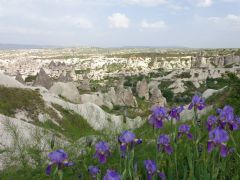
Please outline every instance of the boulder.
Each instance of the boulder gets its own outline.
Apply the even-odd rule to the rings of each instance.
[[[188,107],[189,105],[185,106],[184,105],[184,110],[182,111],[180,115],[181,115],[181,120],[186,121],[195,119],[194,118],[194,110],[192,109],[193,110],[188,110]],[[213,108],[212,106],[207,106],[203,109],[204,110],[198,111],[199,118],[204,115],[208,114]]]
[[[152,106],[157,106],[155,105],[161,106],[165,106],[167,104],[165,96],[164,98],[163,96],[160,89],[159,88],[155,86],[155,88],[154,86],[151,90],[151,95],[150,102]]]
[[[198,80],[194,80],[193,82],[192,80],[193,85],[197,88],[201,87],[200,86],[200,82],[199,84]]]
[[[47,75],[43,68],[42,67],[37,75],[36,79],[33,85],[36,86],[42,86],[46,88],[46,89],[50,89],[50,88],[53,84],[53,80]]]
[[[123,86],[118,86],[116,89],[115,95],[116,99],[115,100],[114,97],[111,97],[111,99],[114,99],[115,103],[114,101],[113,103],[114,105],[127,106],[133,107],[137,107],[137,103],[136,99],[133,95],[130,87],[129,86],[126,90]],[[114,95],[114,90],[109,94]],[[113,94],[111,94],[112,92]]]
[[[175,94],[184,92],[186,90],[184,84],[181,79],[177,79],[174,83],[169,86],[170,90],[171,88],[172,90]]]
[[[99,92],[92,94],[86,94],[80,95],[81,99],[81,103],[93,103],[99,106],[105,106],[109,108],[110,109],[114,108],[113,107],[113,105],[110,100],[111,99],[106,98],[106,95]]]
[[[141,81],[138,81],[136,87],[136,91],[138,95],[138,97],[143,98],[144,96],[145,100],[148,100],[149,98],[149,91],[148,84],[145,78]]]
[[[12,77],[8,76],[4,74],[0,73],[0,85],[2,85],[6,87],[22,88],[24,88],[24,85],[22,84],[18,81]]]
[[[223,91],[226,87],[223,88],[218,90],[210,89],[208,89],[203,92],[202,97],[206,99],[213,95],[213,94],[218,93]]]
[[[60,95],[65,98],[72,102],[76,103],[80,103],[81,102],[81,98],[77,88],[74,83],[70,82],[66,83],[60,82],[56,82],[58,83],[54,83],[54,85],[48,90],[52,93],[57,94],[55,95]]]

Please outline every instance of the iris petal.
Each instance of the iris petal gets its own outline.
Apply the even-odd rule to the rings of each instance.
[[[47,175],[50,175],[52,167],[52,164],[51,164],[49,165],[48,165],[45,171]]]
[[[208,151],[209,153],[213,150],[214,146],[214,143],[212,141],[208,141],[207,146]]]
[[[226,157],[228,154],[228,150],[227,146],[222,144],[220,148],[220,154],[222,157]]]

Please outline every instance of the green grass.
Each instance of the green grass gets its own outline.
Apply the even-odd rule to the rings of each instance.
[[[0,113],[5,115],[8,116],[14,116],[16,110],[24,110],[28,112],[30,117],[35,118],[36,118],[39,112],[44,111],[44,102],[41,97],[41,96],[38,91],[37,91],[26,89],[12,88],[0,86]]]
[[[76,113],[72,111],[64,109],[61,107],[57,105],[54,105],[54,106],[62,115],[64,117],[56,122],[60,125],[58,126],[51,121],[50,120],[45,122],[46,123],[40,123],[40,125],[46,128],[51,130],[55,130],[57,132],[62,134],[70,140],[73,141],[77,140],[82,137],[90,135],[98,135],[99,133],[92,128],[83,117]]]
[[[161,157],[161,153],[157,153],[158,165],[158,169],[165,172],[167,179],[176,179],[175,153],[176,153],[178,173],[178,179],[239,179],[239,172],[240,162],[234,153],[225,158],[220,158],[217,156],[219,152],[215,149],[210,155],[207,151],[208,132],[205,127],[205,122],[208,115],[206,115],[201,118],[202,123],[200,127],[201,131],[201,138],[199,142],[202,149],[198,158],[196,158],[195,149],[195,141],[191,141],[186,138],[179,139],[172,155],[163,154]],[[106,164],[100,166],[97,160],[93,158],[94,151],[94,147],[89,148],[84,156],[69,153],[69,160],[74,162],[75,166],[64,168],[63,179],[70,179],[77,180],[79,175],[81,175],[82,179],[86,180],[90,179],[86,168],[90,165],[98,165],[101,169],[101,176],[102,178],[108,168],[114,169],[121,173],[124,171],[124,160],[119,155],[117,136],[108,135],[102,138],[108,142],[116,141],[111,146],[111,155],[108,159]],[[137,164],[137,171],[134,175],[135,177],[139,176],[142,179],[146,179],[146,171],[143,165],[143,161],[147,159],[156,159],[156,148],[155,141],[156,135],[163,134],[163,133],[170,134],[174,131],[170,123],[165,122],[164,128],[154,132],[153,128],[146,122],[143,126],[135,130],[136,138],[143,138],[143,143],[135,147],[134,164]],[[48,177],[44,173],[47,163],[43,163],[36,168],[30,167],[18,168],[20,167],[12,167],[0,172],[0,176],[3,180],[14,179],[38,179],[36,180],[45,179],[52,179],[52,176]],[[232,133],[237,140],[240,136],[240,132],[238,131]],[[229,148],[233,146],[231,140],[228,144]],[[191,127],[191,133],[194,133],[194,127]],[[184,122],[180,121],[176,126],[178,126]],[[72,151],[69,149],[64,149],[68,152]],[[174,146],[173,141],[170,145]],[[239,149],[239,143],[236,148]],[[191,120],[187,123],[191,124]]]
[[[235,153],[231,154],[226,158],[218,157],[219,151],[215,149],[210,155],[207,151],[208,131],[206,130],[205,123],[208,115],[213,114],[215,115],[215,109],[213,111],[201,118],[201,124],[200,129],[201,139],[199,139],[199,154],[196,154],[195,143],[185,138],[178,140],[177,145],[174,149],[174,154],[161,156],[161,152],[157,154],[158,168],[166,173],[167,179],[177,179],[175,158],[177,159],[178,179],[235,179],[239,179],[240,175],[239,169],[240,167],[240,161]],[[84,180],[90,179],[86,168],[90,165],[98,165],[101,169],[101,177],[103,176],[108,168],[115,169],[122,174],[123,171],[124,163],[119,154],[117,139],[117,134],[105,134],[102,132],[94,131],[87,123],[85,119],[72,111],[66,110],[56,105],[53,106],[63,115],[63,119],[58,121],[60,127],[55,125],[50,120],[41,125],[48,129],[51,129],[66,136],[68,138],[74,141],[84,136],[93,135],[97,135],[104,140],[111,142],[115,142],[111,146],[111,155],[108,159],[106,165],[99,165],[97,160],[93,158],[94,150],[94,146],[88,147],[84,156],[71,153],[72,145],[64,150],[69,153],[69,160],[74,161],[75,165],[64,169],[63,179],[77,180],[80,174]],[[173,130],[170,123],[165,123],[163,128],[155,132],[149,123],[146,121],[141,127],[134,130],[137,138],[143,138],[143,143],[135,147],[134,165],[135,163],[138,167],[137,172],[134,176],[135,177],[141,176],[141,179],[146,179],[146,172],[143,165],[143,159],[156,159],[156,149],[155,140],[158,135],[163,133],[172,134]],[[227,82],[228,88],[224,91],[211,97],[207,100],[207,104],[212,105],[216,108],[221,107],[227,104],[232,105],[235,109],[236,114],[240,115],[240,80],[235,76],[230,74],[227,80],[219,80],[219,87],[223,85]],[[52,176],[48,177],[43,173],[47,164],[46,160],[39,156],[39,151],[31,151],[31,156],[35,156],[41,160],[39,165],[35,167],[31,166],[22,167],[13,165],[3,171],[0,171],[0,179],[7,180],[11,179],[28,180],[32,179],[43,180],[53,179]],[[145,101],[143,99],[137,98],[139,107],[143,112],[142,117],[146,117],[150,114],[149,109],[149,104]],[[237,141],[237,145],[235,147],[231,139],[228,143],[228,147],[234,147],[238,151],[240,150],[240,146],[238,140],[240,137],[240,131],[236,131],[231,133]],[[122,113],[121,107],[116,106],[113,110],[105,109],[111,112],[117,112]],[[176,128],[185,122],[181,121],[176,124]],[[191,134],[196,129],[194,125],[191,129]],[[215,84],[211,84],[209,80],[208,86],[214,86]],[[132,108],[128,108],[128,111],[131,112]],[[192,85],[189,82],[189,89]],[[193,124],[189,120],[188,124]],[[53,112],[51,116],[55,116]],[[174,145],[173,140],[171,145]]]

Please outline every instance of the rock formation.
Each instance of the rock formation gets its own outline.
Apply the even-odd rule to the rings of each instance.
[[[137,106],[137,102],[135,97],[133,95],[130,87],[129,86],[126,90],[123,86],[119,86],[116,88],[116,92],[115,95],[117,98],[116,97],[116,102],[113,104],[117,105],[121,105],[126,106],[135,107]]]
[[[224,87],[218,90],[212,89],[208,89],[203,92],[202,97],[206,99],[213,95],[213,94],[223,92],[226,87]]]
[[[53,61],[52,60],[48,66],[50,69],[54,69],[56,67],[56,63]]]
[[[73,78],[71,76],[69,71],[67,72],[63,71],[60,75],[58,79],[59,82],[72,82],[73,80]]]
[[[165,96],[164,98],[163,96],[160,89],[156,86],[152,88],[151,91],[151,95],[150,102],[152,106],[157,106],[155,105],[164,106],[167,104]]]
[[[12,77],[8,76],[4,74],[0,73],[0,85],[2,85],[6,87],[22,88],[24,88],[24,85],[22,84],[18,81]]]
[[[74,84],[75,83],[70,82],[66,83],[60,82],[56,82],[58,83],[54,83],[54,85],[48,90],[51,92],[55,94],[60,95],[65,98],[74,103],[80,103],[81,101],[80,95],[77,88]]]
[[[22,77],[22,76],[19,71],[18,71],[15,79],[19,82],[23,84],[25,84],[25,82],[23,78]]]
[[[175,94],[184,92],[185,91],[185,87],[183,81],[182,83],[181,79],[177,79],[174,83],[169,86],[170,89],[174,89],[172,90]]]
[[[53,81],[52,80],[46,73],[42,67],[37,75],[36,79],[33,85],[36,86],[42,86],[46,88],[47,89],[48,89],[53,85]]]
[[[136,87],[136,91],[138,95],[138,97],[142,98],[143,97],[146,99],[144,100],[148,100],[149,98],[149,91],[148,84],[145,78],[141,81],[138,81]]]
[[[91,90],[90,86],[90,82],[89,78],[85,75],[83,78],[83,79],[80,83],[78,87],[80,90],[89,91]]]

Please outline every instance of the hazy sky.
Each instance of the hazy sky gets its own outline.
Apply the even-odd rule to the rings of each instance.
[[[240,47],[240,0],[0,0],[0,43],[40,44],[41,45],[74,45],[97,46],[107,47],[116,46],[175,46],[198,47]]]

